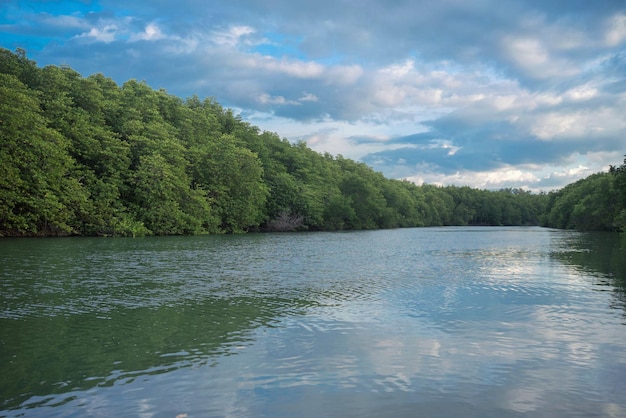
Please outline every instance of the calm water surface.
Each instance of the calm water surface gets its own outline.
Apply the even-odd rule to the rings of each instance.
[[[338,233],[266,234],[128,239],[82,238],[0,240],[0,416],[55,417],[224,417],[626,417],[626,241],[617,234],[591,234],[535,228],[430,228]]]

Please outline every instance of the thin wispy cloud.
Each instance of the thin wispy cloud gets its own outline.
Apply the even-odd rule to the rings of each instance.
[[[85,76],[99,71],[121,83],[133,77],[183,98],[193,95],[210,96],[238,112],[250,123],[295,141],[304,139],[312,149],[362,160],[391,177],[401,177],[421,182],[491,188],[524,187],[536,190],[552,190],[620,162],[626,149],[626,5],[622,1],[600,0],[594,2],[497,0],[466,1],[444,0],[435,2],[320,0],[316,2],[240,0],[207,3],[193,0],[120,2],[95,0],[87,2],[55,1],[5,1],[0,12],[0,45],[9,49],[24,48],[39,65],[68,64]]]

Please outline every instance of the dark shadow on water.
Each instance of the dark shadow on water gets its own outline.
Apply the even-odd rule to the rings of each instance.
[[[0,386],[0,409],[13,409],[21,406],[37,407],[59,394],[98,387],[129,383],[141,376],[164,373],[183,367],[196,367],[217,362],[219,357],[233,354],[250,342],[250,331],[256,327],[269,326],[280,313],[275,307],[282,305],[277,301],[249,298],[211,299],[172,306],[162,306],[155,308],[119,308],[103,314],[87,313],[72,315],[40,316],[0,320],[0,372],[4,377]],[[40,402],[26,402],[33,397],[43,397]]]
[[[59,405],[71,401],[72,392],[130,383],[143,376],[166,373],[176,369],[216,364],[224,356],[235,354],[251,342],[253,331],[260,327],[271,327],[280,316],[297,314],[311,302],[291,297],[287,301],[246,278],[245,266],[229,265],[214,256],[226,252],[236,256],[241,241],[224,237],[183,238],[134,240],[114,239],[7,240],[0,243],[0,384],[0,411]],[[210,267],[220,264],[219,272]]]
[[[594,290],[611,291],[614,301],[611,306],[617,309],[623,309],[626,319],[626,233],[596,232],[585,232],[572,235],[568,238],[566,250],[555,252],[551,255],[561,262],[594,277]]]

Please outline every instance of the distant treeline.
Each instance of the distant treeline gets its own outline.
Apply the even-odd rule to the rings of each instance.
[[[611,173],[598,174],[550,194],[532,194],[520,189],[490,191],[461,187],[439,187],[389,179],[364,164],[338,156],[314,152],[302,142],[294,144],[272,132],[262,132],[210,98],[189,97],[186,101],[131,79],[121,86],[100,74],[85,77],[68,67],[47,66],[41,69],[21,51],[0,50],[0,236],[89,235],[123,236],[244,232],[250,230],[267,231],[364,229],[448,225],[544,225],[562,228],[621,229],[626,225],[624,193],[626,180],[625,167],[613,168]]]

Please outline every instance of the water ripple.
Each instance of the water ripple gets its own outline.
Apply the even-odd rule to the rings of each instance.
[[[183,412],[196,416],[315,416],[410,415],[551,416],[574,410],[589,416],[616,416],[625,411],[626,337],[621,243],[614,243],[618,252],[594,242],[588,235],[535,228],[432,228],[427,229],[320,234],[264,234],[243,236],[181,237],[109,240],[104,239],[18,240],[0,250],[0,371],[5,378],[0,390],[2,415],[98,416],[175,416]]]

